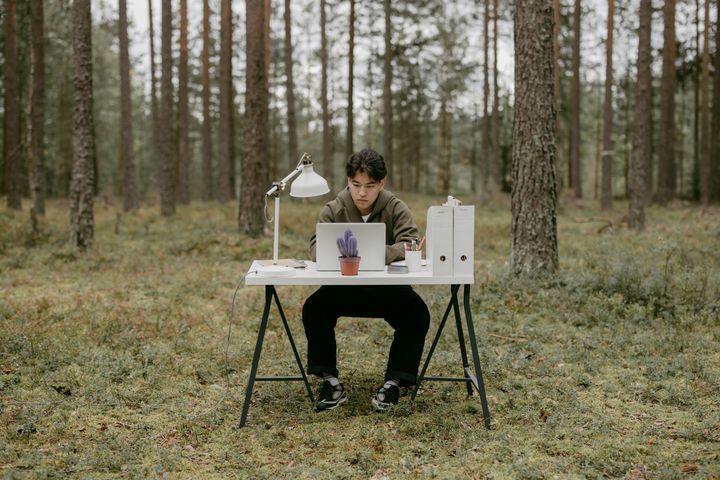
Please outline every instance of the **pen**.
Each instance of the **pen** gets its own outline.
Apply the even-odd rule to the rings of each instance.
[[[422,239],[421,239],[417,249],[420,250],[421,250],[425,240],[425,236],[423,236]]]

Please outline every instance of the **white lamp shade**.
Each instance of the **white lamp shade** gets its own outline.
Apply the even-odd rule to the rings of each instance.
[[[290,195],[294,197],[312,197],[322,195],[330,191],[327,181],[321,176],[314,172],[312,164],[303,165],[302,171],[298,177],[292,182],[290,190]]]

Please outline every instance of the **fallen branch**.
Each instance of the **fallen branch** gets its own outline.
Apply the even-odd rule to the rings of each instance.
[[[524,342],[528,340],[528,338],[526,337],[521,336],[515,337],[510,337],[492,333],[489,333],[490,336],[514,342]]]

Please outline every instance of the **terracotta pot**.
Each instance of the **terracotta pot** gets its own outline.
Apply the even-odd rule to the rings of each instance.
[[[360,261],[361,257],[339,257],[340,269],[342,275],[358,275]]]

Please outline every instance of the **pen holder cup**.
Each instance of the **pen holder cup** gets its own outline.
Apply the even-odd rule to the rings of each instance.
[[[422,252],[418,250],[416,251],[405,251],[405,262],[409,273],[416,272],[420,271],[421,267],[421,256]]]
[[[354,275],[358,275],[360,261],[362,257],[338,257],[339,261],[341,274],[350,276]]]

